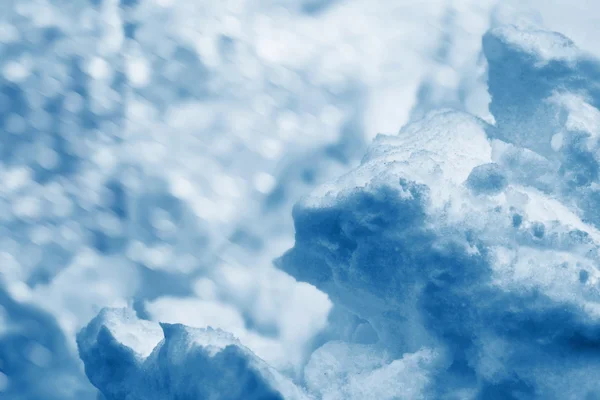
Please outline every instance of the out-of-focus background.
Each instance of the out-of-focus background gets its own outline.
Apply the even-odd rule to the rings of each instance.
[[[359,161],[368,143],[378,133],[391,133],[435,106],[464,109],[489,121],[485,60],[480,55],[481,35],[493,25],[509,22],[562,31],[586,51],[600,55],[600,27],[590,10],[600,8],[595,1],[530,0],[512,1],[480,0],[5,0],[0,3],[0,399],[94,399],[98,396],[84,374],[75,343],[76,333],[104,306],[131,306],[143,319],[228,329],[261,358],[296,379],[309,351],[324,340],[342,334],[329,328],[328,319],[339,317],[326,295],[274,268],[271,260],[293,245],[294,231],[291,215],[294,202],[318,184],[346,172]]]

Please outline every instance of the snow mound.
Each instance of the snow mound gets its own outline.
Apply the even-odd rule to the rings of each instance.
[[[359,393],[377,393],[384,381],[370,381],[367,376],[391,374],[392,365],[423,357],[423,350],[436,355],[433,367],[413,368],[395,382],[416,374],[397,394],[386,398],[402,398],[412,386],[411,398],[529,398],[562,399],[594,398],[600,395],[600,384],[593,377],[600,372],[600,250],[598,178],[600,113],[600,65],[583,54],[563,35],[505,26],[488,32],[482,42],[489,66],[490,109],[497,123],[493,126],[465,113],[445,110],[433,112],[402,129],[397,136],[378,136],[359,167],[332,184],[323,185],[296,205],[293,213],[296,231],[295,246],[277,261],[278,265],[299,280],[310,282],[329,295],[335,305],[344,307],[372,326],[378,337],[377,349],[385,349],[389,358],[383,367],[368,368],[367,375],[356,376],[352,371],[338,372],[325,355],[342,351],[328,345],[315,353],[306,372],[309,384],[321,391],[323,398],[369,398]],[[331,369],[347,377],[319,383],[320,374]],[[350,356],[341,367],[352,369]]]
[[[86,375],[108,400],[126,399],[157,400],[188,398],[207,399],[308,399],[304,393],[254,355],[230,334],[220,330],[191,328],[178,324],[157,324],[137,319],[133,311],[126,309],[105,309],[80,332],[77,339],[80,355],[85,364]]]
[[[270,261],[294,240],[289,210],[293,202],[317,183],[339,174],[364,151],[364,138],[380,130],[394,129],[407,119],[421,82],[440,74],[431,90],[443,84],[445,96],[457,92],[461,76],[470,74],[493,0],[451,1],[429,0],[419,5],[386,0],[374,7],[371,0],[277,0],[273,1],[117,0],[68,1],[0,0],[0,180],[0,291],[6,290],[7,299],[0,298],[0,309],[9,308],[7,324],[24,327],[8,336],[0,326],[0,397],[32,399],[92,399],[94,389],[79,370],[74,335],[103,307],[122,307],[130,303],[145,317],[187,323],[184,308],[209,296],[212,308],[229,312],[212,314],[204,303],[202,326],[231,322],[243,343],[278,368],[301,370],[307,344],[325,323],[330,304],[326,298],[271,267]],[[70,359],[64,369],[57,361],[39,369],[27,356],[37,330],[65,340],[66,351],[44,341],[37,344],[52,352],[52,360]],[[32,327],[11,310],[13,301],[36,307],[50,315]],[[439,43],[452,39],[453,59],[433,60]],[[73,381],[72,385],[55,378],[52,368]],[[209,289],[198,296],[197,283],[208,282]],[[425,34],[421,26],[435,26]],[[311,296],[311,305],[306,307],[305,296]],[[54,390],[55,385],[73,392]]]

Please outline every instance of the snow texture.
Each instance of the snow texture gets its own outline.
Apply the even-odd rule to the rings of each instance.
[[[467,113],[445,109],[432,112],[401,129],[397,136],[378,135],[359,166],[333,183],[322,185],[296,205],[293,213],[296,231],[295,245],[277,261],[277,265],[300,281],[309,282],[328,295],[336,308],[330,319],[330,331],[305,363],[302,380],[294,383],[282,377],[231,336],[210,329],[199,330],[163,323],[163,333],[149,322],[137,321],[130,311],[103,311],[79,336],[78,344],[89,378],[107,398],[170,398],[190,396],[196,390],[212,390],[220,398],[247,398],[255,391],[232,392],[222,391],[232,383],[248,382],[234,374],[251,375],[257,392],[288,398],[350,399],[589,399],[600,396],[600,385],[595,377],[600,373],[600,270],[600,234],[592,207],[598,176],[587,171],[596,169],[598,114],[594,78],[596,63],[561,35],[510,26],[493,29],[484,36],[484,51],[489,61],[489,85],[495,126]],[[225,364],[221,355],[234,346],[237,361]],[[222,371],[215,382],[213,371]]]
[[[327,328],[332,305],[326,294],[272,267],[271,260],[293,244],[292,203],[320,183],[341,174],[358,161],[368,140],[378,132],[394,130],[408,120],[412,109],[449,97],[457,104],[483,70],[475,63],[495,0],[401,2],[386,0],[374,7],[370,0],[311,1],[263,0],[198,1],[194,0],[2,0],[0,8],[0,294],[0,399],[96,399],[96,390],[84,376],[74,336],[104,307],[130,307],[147,320],[226,328],[269,364],[300,381],[309,354],[325,337],[337,335],[338,327]],[[453,49],[451,57],[436,58],[441,42]],[[427,89],[438,94],[417,99],[421,86],[432,80]],[[432,26],[431,32],[423,32],[422,25]]]
[[[0,400],[70,400],[201,397],[244,398],[250,393],[287,398],[361,399],[510,398],[578,399],[597,397],[598,311],[598,138],[600,134],[598,44],[598,6],[591,0],[502,0],[220,0],[2,0],[0,8]],[[295,207],[296,243],[274,268],[270,261],[294,244],[291,208],[298,198],[356,165],[367,150],[362,165],[333,184],[322,186]],[[551,25],[581,44],[589,54],[579,50],[564,36],[539,27]],[[128,311],[106,311],[87,325],[105,306]],[[207,350],[210,341],[220,342],[217,353]],[[399,135],[374,136],[403,127]],[[540,16],[522,14],[528,5]],[[250,386],[233,392],[241,380]]]
[[[371,325],[378,337],[378,347],[385,349],[392,362],[369,366],[372,354],[360,363],[368,372],[357,376],[352,361],[364,351],[329,343],[313,354],[306,371],[308,384],[319,388],[324,398],[364,398],[361,391],[374,392],[385,386],[388,391],[372,398],[504,398],[577,399],[600,397],[600,385],[595,377],[600,371],[600,327],[598,183],[599,63],[578,50],[570,40],[557,33],[506,26],[491,30],[483,37],[483,49],[489,64],[490,109],[496,122],[493,126],[465,113],[447,110],[433,112],[402,129],[397,136],[378,136],[358,168],[333,183],[322,186],[295,206],[296,245],[278,261],[279,266],[300,280],[309,282],[329,295],[335,305],[341,305]],[[394,382],[410,381],[399,390],[373,376],[389,374],[395,363],[409,363],[422,360]],[[319,383],[316,370],[345,376],[341,383],[336,379]]]
[[[91,382],[101,390],[106,400],[137,399],[143,400],[178,399],[284,399],[298,400],[307,399],[303,392],[255,356],[230,334],[220,330],[191,328],[178,324],[155,323],[138,320],[130,309],[105,309],[78,334],[78,344],[81,357],[86,364],[86,372]]]

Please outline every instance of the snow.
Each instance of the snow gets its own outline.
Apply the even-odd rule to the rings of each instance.
[[[600,293],[597,286],[600,244],[593,207],[597,184],[596,164],[597,96],[596,63],[559,35],[512,27],[492,29],[484,38],[484,51],[489,60],[490,107],[496,122],[493,126],[461,112],[435,111],[403,128],[397,136],[378,136],[358,168],[336,181],[319,188],[295,206],[296,245],[278,260],[278,265],[299,280],[309,282],[328,294],[335,306],[341,306],[371,325],[378,337],[375,350],[366,352],[371,356],[383,348],[390,359],[407,360],[428,349],[438,356],[433,372],[427,368],[409,381],[416,384],[408,398],[483,398],[524,396],[538,398],[581,398],[600,394],[600,386],[589,377],[600,370],[600,360],[592,349],[598,344]],[[349,373],[349,378],[312,384],[326,398],[365,398],[365,393],[376,393],[384,387],[393,391],[373,397],[402,398],[389,384]],[[336,367],[323,357],[311,367],[322,374]],[[567,145],[553,150],[550,145],[555,132],[561,132]],[[352,368],[353,361],[338,355],[340,368]],[[370,376],[384,373],[362,361]],[[319,376],[311,369],[306,377]]]
[[[555,352],[533,365],[513,361],[522,353],[534,360],[549,348],[513,341],[496,323],[487,303],[491,295],[514,300],[507,322],[536,308],[536,321],[567,321],[536,338],[551,345],[571,335],[581,348],[595,338],[597,263],[598,223],[598,64],[591,54],[600,55],[594,37],[596,7],[585,0],[566,5],[558,1],[432,0],[326,0],[122,1],[4,0],[0,4],[0,282],[0,399],[96,399],[98,387],[108,397],[121,398],[102,371],[107,364],[79,342],[93,386],[84,375],[75,337],[96,314],[112,338],[106,349],[88,325],[89,347],[127,353],[122,362],[146,360],[165,337],[157,322],[172,323],[177,337],[193,332],[205,342],[189,346],[205,349],[207,340],[222,340],[244,350],[234,356],[260,366],[257,379],[284,395],[305,392],[316,398],[436,398],[444,383],[457,398],[507,396],[507,391],[537,388],[536,396],[582,398],[594,384],[593,354],[564,345],[569,356],[560,372]],[[118,384],[132,396],[168,398],[173,394],[139,392],[133,377]],[[172,360],[132,375],[160,381],[156,371],[175,369]],[[561,315],[524,298],[530,293],[542,293]],[[436,293],[432,288],[457,278],[456,293]],[[379,361],[358,374],[352,365],[365,362],[364,353]],[[336,379],[322,379],[319,366],[329,362]],[[462,298],[478,314],[470,320],[461,310]],[[272,259],[295,246],[279,263],[289,274],[272,266]],[[213,332],[208,327],[227,329],[240,341]],[[297,239],[294,246],[293,203],[310,192],[294,209]],[[531,5],[544,19],[522,13]],[[465,339],[459,325],[474,332],[469,340]],[[106,307],[126,307],[129,311],[99,311]],[[550,27],[576,40],[584,51]],[[194,355],[176,351],[191,364]],[[172,339],[176,349],[188,339]],[[226,365],[215,369],[226,376]],[[527,337],[527,330],[510,333]]]
[[[313,353],[305,371],[307,386],[315,392],[324,400],[347,399],[424,399],[423,390],[429,380],[429,375],[435,368],[436,353],[425,349],[397,360],[389,361],[372,346],[360,345],[333,341],[326,344]]]
[[[86,364],[86,372],[91,382],[98,387],[106,399],[222,398],[283,399],[301,400],[310,398],[296,386],[255,356],[230,334],[220,330],[187,328],[179,324],[154,323],[138,320],[132,311],[125,309],[104,309],[91,323],[78,334],[78,344],[81,357]],[[103,367],[109,363],[110,368]]]

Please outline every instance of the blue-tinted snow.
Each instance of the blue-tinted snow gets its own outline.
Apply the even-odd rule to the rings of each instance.
[[[139,318],[194,327],[227,329],[248,349],[230,357],[258,391],[271,394],[272,380],[244,368],[261,358],[283,375],[286,386],[317,398],[436,398],[441,387],[461,398],[507,396],[514,391],[534,397],[582,398],[593,383],[595,330],[589,319],[596,300],[595,231],[589,227],[597,224],[597,63],[559,34],[505,27],[488,33],[483,41],[486,58],[481,55],[481,37],[491,25],[531,18],[519,14],[523,4],[534,5],[545,19],[597,55],[597,45],[581,34],[595,30],[593,7],[524,0],[513,9],[495,1],[383,1],[374,6],[369,0],[305,1],[273,0],[250,1],[94,0],[88,2],[4,0],[0,10],[0,399],[96,399],[96,386],[110,399],[116,386],[134,396],[148,396],[139,386],[102,375],[107,359],[82,351],[88,378],[79,359],[74,336],[104,307],[132,307]],[[293,245],[292,204],[316,185],[348,172],[377,133],[395,131],[407,121],[415,121],[398,137],[379,136],[352,180],[350,197],[324,196],[305,215],[302,204],[295,211],[299,240],[281,265],[303,283],[271,266],[271,259]],[[470,325],[455,298],[465,298],[465,305],[491,293],[500,301],[517,302],[503,319],[526,318],[531,307],[561,307],[557,312],[539,310],[531,329],[518,322],[512,333],[524,340],[511,343],[488,306],[474,306],[472,320],[490,327],[484,334],[473,327],[472,343],[460,341]],[[95,349],[120,354],[117,365],[132,365],[128,341],[117,335],[117,341]],[[405,280],[394,276],[394,267],[414,257],[427,265]],[[429,111],[439,107],[454,107],[498,123],[493,127],[466,114]],[[167,361],[143,379],[160,380],[174,365]],[[508,291],[541,293],[534,300],[496,295]],[[420,305],[416,282],[427,282],[428,303]],[[526,335],[539,328],[546,344],[528,344]],[[456,294],[430,288],[456,278]],[[354,270],[328,287],[333,271],[344,274],[343,260]],[[570,354],[559,367],[535,370],[539,364],[554,366],[560,352]],[[203,355],[192,351],[182,359],[190,367]],[[151,394],[166,399],[184,393],[173,389]],[[145,324],[132,317],[125,334]],[[430,206],[448,206],[447,214],[432,214]],[[415,291],[395,296],[394,284]],[[510,107],[520,108],[519,121],[511,121]],[[543,274],[528,265],[551,265]],[[430,271],[445,259],[447,271]],[[459,293],[472,283],[479,293]],[[512,129],[521,123],[536,135]],[[491,275],[499,289],[484,286]],[[463,274],[465,265],[483,269]],[[514,361],[519,355],[535,365]],[[183,345],[178,335],[173,349]],[[539,384],[547,378],[555,387]]]
[[[310,351],[344,329],[326,326],[332,306],[326,295],[272,267],[270,261],[293,243],[291,205],[318,183],[342,173],[362,155],[367,138],[382,130],[394,130],[407,119],[419,83],[445,63],[429,62],[443,30],[423,35],[423,21],[435,28],[453,6],[434,0],[420,6],[390,2],[373,9],[368,1],[226,1],[212,2],[153,0],[134,1],[96,0],[88,2],[9,0],[0,3],[0,231],[1,323],[0,398],[95,398],[95,389],[84,376],[74,337],[102,307],[133,307],[143,318],[202,327],[213,326],[230,330],[256,353],[298,380]],[[447,64],[451,77],[477,53],[493,0],[477,8],[467,7],[457,14],[472,22],[474,33],[455,32],[469,50]],[[353,326],[359,320],[337,309],[332,313]]]
[[[278,265],[300,280],[309,281],[328,294],[335,305],[341,305],[370,324],[380,338],[375,349],[384,349],[388,358],[386,368],[426,350],[435,359],[410,370],[423,381],[417,394],[397,394],[389,384],[387,393],[373,398],[594,398],[600,395],[600,384],[592,377],[600,372],[600,293],[598,288],[600,237],[596,213],[598,105],[597,100],[597,62],[579,51],[568,39],[557,33],[507,26],[490,30],[483,39],[483,48],[489,64],[490,110],[496,122],[494,126],[458,111],[437,111],[403,128],[397,136],[379,136],[358,168],[330,184],[322,186],[295,206],[296,245],[278,261]],[[363,398],[359,377],[351,377],[323,398]],[[329,366],[322,358],[327,345],[313,354],[305,372],[310,375],[320,362],[324,372]],[[376,375],[381,366],[373,366],[367,373]],[[346,363],[353,364],[351,353]]]
[[[251,353],[230,334],[219,330],[189,328],[179,324],[158,324],[138,320],[133,311],[122,309],[104,309],[78,336],[79,353],[86,366],[86,372],[92,383],[101,389],[106,400],[131,399],[210,399],[214,398],[233,399],[266,399],[272,400],[285,399],[300,400],[308,398],[302,391]]]

